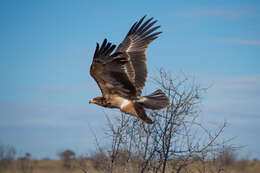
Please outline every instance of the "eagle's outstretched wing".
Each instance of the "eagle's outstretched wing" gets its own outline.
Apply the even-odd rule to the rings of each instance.
[[[142,24],[145,16],[142,18],[132,26],[122,43],[118,47],[116,51],[112,55],[112,53],[116,46],[107,41],[107,39],[104,40],[100,48],[98,42],[97,44],[90,71],[91,76],[95,79],[104,97],[106,97],[112,94],[118,94],[122,96],[129,97],[133,96],[135,97],[141,95],[141,91],[145,84],[145,81],[147,76],[146,57],[145,53],[149,44],[152,40],[156,39],[158,34],[162,32],[153,32],[161,26],[152,27],[156,22],[151,18]]]
[[[136,91],[135,87],[131,81],[129,79],[126,73],[125,74],[124,66],[127,62],[126,58],[119,56],[123,53],[118,52],[113,54],[112,53],[116,46],[112,44],[105,39],[102,44],[100,48],[98,42],[97,44],[93,59],[92,66],[91,64],[90,72],[91,76],[95,79],[104,97],[106,97],[110,95],[111,94],[119,94],[123,96],[134,96],[136,95]]]
[[[155,32],[153,31],[157,30],[160,26],[151,27],[158,21],[153,21],[153,17],[147,20],[143,23],[144,19],[147,16],[143,16],[140,20],[133,24],[122,43],[117,47],[116,53],[123,53],[119,56],[126,58],[127,62],[127,63],[124,64],[124,69],[129,79],[133,84],[135,87],[137,94],[137,95],[141,95],[141,91],[145,85],[147,74],[146,56],[145,54],[149,44],[155,39],[157,38],[157,36],[162,32]]]

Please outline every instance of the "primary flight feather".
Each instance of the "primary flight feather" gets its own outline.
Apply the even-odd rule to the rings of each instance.
[[[149,44],[158,37],[161,32],[154,32],[161,26],[153,26],[158,21],[153,21],[153,17],[144,22],[145,16],[135,23],[134,23],[121,44],[120,44],[115,51],[116,46],[104,39],[104,40],[101,46],[97,43],[90,70],[90,73],[97,83],[102,93],[102,96],[91,99],[89,103],[94,103],[101,106],[109,108],[118,108],[123,112],[140,118],[145,122],[151,124],[152,120],[147,115],[144,108],[153,109],[162,109],[169,105],[169,99],[160,89],[147,96],[141,96],[142,90],[145,85],[147,74],[146,56],[145,54]]]

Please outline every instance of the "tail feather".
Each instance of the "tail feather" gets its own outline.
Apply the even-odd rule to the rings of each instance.
[[[170,104],[169,98],[165,95],[165,93],[161,92],[163,91],[159,89],[149,95],[142,97],[136,102],[141,103],[142,103],[142,105],[146,108],[154,110],[158,110],[166,107]]]

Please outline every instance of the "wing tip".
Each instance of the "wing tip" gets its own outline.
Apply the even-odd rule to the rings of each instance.
[[[148,36],[150,36],[153,35],[154,31],[161,27],[159,24],[159,26],[151,27],[159,20],[153,20],[154,18],[152,17],[144,21],[144,19],[148,16],[145,14],[144,16],[133,24],[127,35],[127,36],[134,35],[138,35],[143,39],[153,38]],[[159,34],[162,33],[161,31]]]
[[[96,44],[96,49],[94,54],[94,58],[95,58],[101,55],[106,56],[110,56],[110,55],[116,47],[116,45],[111,43],[110,41],[109,43],[107,38],[105,38],[102,43],[101,45],[101,47],[97,41]]]

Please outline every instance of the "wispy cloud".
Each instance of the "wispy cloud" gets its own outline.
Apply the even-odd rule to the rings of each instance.
[[[234,44],[245,45],[260,46],[260,40],[251,40],[235,39],[217,39],[216,41],[221,43],[230,44]]]
[[[0,102],[0,124],[2,139],[6,136],[17,145],[23,143],[27,147],[29,141],[36,146],[44,146],[60,148],[64,144],[72,146],[82,146],[82,148],[91,144],[89,140],[93,135],[90,131],[90,127],[103,134],[102,129],[105,126],[104,113],[105,112],[112,116],[119,114],[119,111],[105,109],[95,105],[83,104],[41,104],[33,103],[31,104],[7,102]],[[238,136],[245,141],[239,140],[238,143],[248,145],[245,142],[257,143],[257,139],[248,137],[249,131],[251,136],[257,136],[260,121],[259,114],[260,90],[260,75],[252,76],[226,77],[202,76],[203,84],[212,86],[208,91],[206,97],[203,101],[203,105],[202,109],[206,121],[218,123],[226,119],[230,125],[229,129],[233,131],[229,136]],[[67,88],[59,87],[46,87],[46,91],[56,92],[56,90],[63,92]],[[39,147],[34,150],[40,150],[43,149]],[[42,145],[37,144],[38,139]],[[19,134],[17,132],[19,128]]]
[[[44,93],[52,93],[50,94],[58,93],[62,93],[66,92],[77,91],[79,90],[88,88],[88,85],[86,84],[83,84],[79,85],[68,85],[52,86],[44,86],[36,88],[31,89],[37,92]]]
[[[247,121],[252,123],[256,121],[256,119],[259,115],[260,88],[260,75],[253,75],[255,76],[233,77],[207,77],[203,79],[213,86],[208,91],[208,97],[205,101],[205,108],[207,113],[213,115],[218,118],[220,117],[229,119],[231,122],[241,118]],[[257,121],[260,121],[258,118]]]
[[[244,95],[249,97],[254,96],[259,96],[260,98],[260,75],[251,75],[253,76],[249,76],[235,77],[215,78],[216,82],[217,82],[215,90],[216,91],[220,92],[225,91],[231,94],[235,94],[240,93]]]
[[[56,158],[57,150],[71,148],[78,153],[86,152],[86,149],[94,149],[93,135],[90,129],[95,129],[95,134],[102,137],[102,129],[105,125],[105,117],[102,109],[96,106],[87,104],[48,104],[26,103],[19,103],[4,101],[0,101],[0,142],[3,142],[14,147],[20,151],[36,154],[41,157],[45,157],[46,156]]]
[[[177,17],[189,18],[208,17],[218,17],[233,18],[237,18],[255,16],[259,16],[259,13],[253,8],[241,8],[233,7],[229,8],[219,7],[197,7],[184,11],[178,12],[174,12],[173,15]]]
[[[0,101],[0,112],[2,116],[0,118],[0,128],[7,127],[13,128],[34,127],[47,127],[64,128],[85,127],[88,123],[96,126],[103,125],[101,119],[105,117],[103,111],[96,106],[87,104],[48,104],[26,103],[17,103],[4,101]]]
[[[98,88],[96,85],[94,81],[93,81],[89,83],[76,84],[66,85],[50,85],[37,87],[27,88],[23,88],[22,90],[29,92],[31,92],[41,94],[45,94],[50,95],[57,94],[70,93],[86,91],[86,90],[88,91],[97,90],[98,92]]]
[[[244,145],[249,147],[245,148],[246,152],[250,151],[254,151],[253,157],[257,157],[259,155],[259,151],[257,149],[259,141],[257,137],[258,135],[260,119],[259,107],[260,97],[260,75],[252,75],[250,76],[227,77],[205,76],[202,77],[203,83],[205,83],[212,86],[209,89],[206,97],[203,101],[203,108],[202,106],[203,114],[203,118],[208,124],[210,126],[218,124],[222,121],[226,120],[229,125],[224,134],[227,138],[234,137],[238,137],[231,142],[237,145]]]

